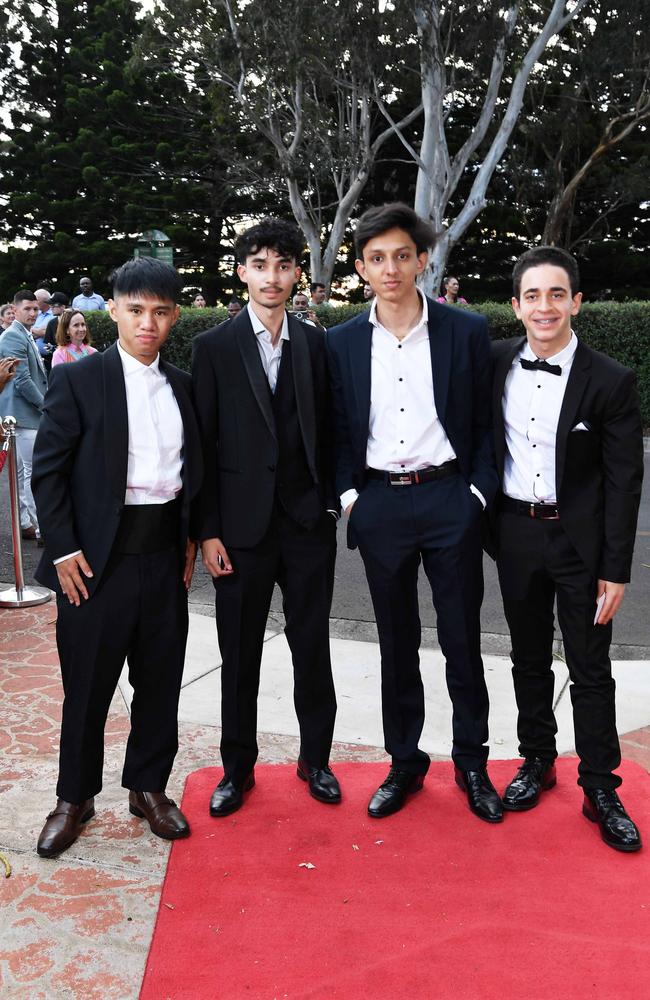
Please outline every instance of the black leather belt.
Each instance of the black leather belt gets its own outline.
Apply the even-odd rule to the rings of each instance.
[[[370,479],[381,480],[388,486],[398,487],[421,484],[450,476],[458,472],[458,461],[454,459],[439,466],[431,466],[419,470],[399,472],[393,472],[378,470],[370,468],[366,469],[366,477]]]
[[[549,520],[559,520],[560,517],[557,505],[541,503],[531,503],[519,500],[506,496],[502,496],[500,503],[500,509],[512,513],[536,519]]]

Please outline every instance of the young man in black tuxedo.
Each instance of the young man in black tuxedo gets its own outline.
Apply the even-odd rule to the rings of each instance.
[[[275,582],[280,586],[294,670],[294,700],[300,728],[299,777],[307,782],[311,795],[327,804],[340,802],[340,787],[329,766],[336,706],[329,651],[329,615],[333,588],[338,502],[334,496],[330,451],[330,410],[324,333],[286,313],[285,304],[300,276],[303,238],[295,225],[268,218],[240,235],[235,246],[239,278],[248,286],[249,304],[237,316],[195,338],[193,361],[194,387],[203,445],[205,478],[199,501],[197,523],[204,564],[213,577],[216,591],[216,618],[222,661],[222,758],[225,772],[210,801],[210,815],[224,817],[242,806],[244,793],[253,787],[256,756],[257,699],[264,634]]]
[[[614,772],[621,762],[615,715],[615,689],[609,656],[613,621],[629,579],[643,474],[642,426],[633,372],[580,342],[571,330],[571,318],[579,312],[581,301],[578,267],[573,256],[556,247],[539,247],[525,253],[515,264],[513,308],[525,327],[526,338],[494,342],[493,410],[497,461],[502,487],[494,521],[497,563],[505,612],[511,633],[514,688],[517,700],[519,748],[524,762],[503,795],[504,808],[518,812],[536,806],[542,792],[555,786],[556,724],[553,709],[552,650],[555,600],[570,678],[579,779],[584,792],[583,815],[598,824],[605,843],[622,851],[637,851],[641,845],[640,833],[626,813],[615,790],[622,781]]]
[[[52,857],[70,847],[94,812],[94,797],[102,788],[104,723],[125,659],[134,693],[122,783],[129,791],[129,812],[148,821],[153,834],[170,840],[189,835],[186,818],[164,792],[177,749],[177,713],[188,625],[187,597],[197,545],[188,541],[190,502],[201,482],[201,455],[189,376],[161,359],[158,354],[179,314],[181,279],[172,267],[149,258],[130,260],[115,272],[109,311],[117,325],[118,341],[104,352],[54,368],[34,449],[32,486],[46,549],[36,573],[37,580],[57,591],[57,640],[65,695],[61,733],[58,800],[39,837],[37,850],[42,857]]]
[[[397,203],[367,210],[355,230],[356,269],[376,294],[371,309],[328,332],[337,437],[337,488],[348,515],[348,546],[360,547],[374,608],[381,650],[382,708],[386,749],[393,761],[388,777],[371,799],[367,810],[372,817],[384,817],[403,807],[409,793],[421,789],[430,761],[418,744],[424,721],[424,696],[419,667],[420,626],[417,585],[420,560],[431,585],[440,645],[446,659],[447,683],[453,706],[453,756],[457,784],[466,792],[471,811],[489,823],[503,820],[501,804],[487,774],[488,700],[480,651],[480,609],[483,593],[481,534],[482,511],[497,491],[490,421],[489,340],[484,317],[436,303],[419,292],[415,281],[423,271],[436,235],[408,206]]]

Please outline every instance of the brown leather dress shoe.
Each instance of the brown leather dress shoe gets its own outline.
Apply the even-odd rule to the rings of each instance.
[[[85,823],[95,815],[94,798],[89,799],[80,804],[69,803],[59,798],[55,808],[48,816],[37,842],[37,852],[39,856],[46,858],[54,857],[64,851],[76,841]]]
[[[147,820],[153,834],[167,840],[174,840],[189,836],[190,828],[186,818],[176,804],[162,792],[142,792],[130,790],[129,795],[129,811],[133,815]]]

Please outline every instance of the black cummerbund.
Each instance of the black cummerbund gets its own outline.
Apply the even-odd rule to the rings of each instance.
[[[178,543],[179,523],[181,508],[181,500],[180,496],[171,501],[163,504],[139,505],[129,505],[124,507],[114,545],[113,551],[125,554],[149,554],[171,548]]]

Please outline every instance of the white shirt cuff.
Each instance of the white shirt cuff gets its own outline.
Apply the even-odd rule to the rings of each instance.
[[[354,502],[355,502],[359,495],[358,491],[353,488],[346,491],[340,496],[342,510],[344,511]]]
[[[484,510],[485,510],[487,505],[484,497],[480,491],[472,484],[470,484],[470,490],[480,501]]]
[[[53,564],[56,565],[76,555],[81,554],[82,550],[77,550],[73,552],[66,555],[53,560]]]

